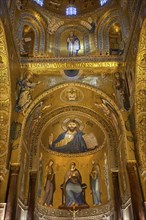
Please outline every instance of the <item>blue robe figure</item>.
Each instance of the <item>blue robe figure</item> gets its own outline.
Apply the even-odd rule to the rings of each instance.
[[[83,137],[84,133],[82,131],[78,131],[77,127],[77,123],[74,119],[73,121],[69,121],[67,128],[67,131],[66,131],[59,135],[55,141],[53,141],[53,136],[52,139],[49,143],[49,147],[51,150],[63,153],[80,153],[85,152],[87,151],[87,147]]]
[[[79,49],[80,51],[80,41],[78,37],[74,35],[74,31],[73,33],[71,30],[70,35],[67,39],[67,46],[68,52],[68,56],[77,56],[78,54]]]
[[[92,193],[93,202],[94,206],[102,204],[101,203],[100,188],[99,175],[100,171],[99,173],[99,165],[95,164],[94,160],[92,163],[93,165],[90,175],[90,186]]]
[[[79,206],[84,204],[85,202],[83,198],[81,183],[82,183],[82,180],[80,172],[76,169],[76,165],[74,162],[70,164],[70,168],[65,175],[64,186],[65,201],[65,205],[68,207]]]

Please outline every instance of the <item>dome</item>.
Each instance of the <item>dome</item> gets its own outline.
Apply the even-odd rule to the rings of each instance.
[[[66,15],[66,9],[69,7],[73,7],[75,8],[77,13],[72,15],[83,15],[87,13],[93,12],[97,9],[105,5],[108,1],[109,0],[48,0],[40,1],[36,0],[35,2],[37,2],[41,6],[50,12],[61,15]]]

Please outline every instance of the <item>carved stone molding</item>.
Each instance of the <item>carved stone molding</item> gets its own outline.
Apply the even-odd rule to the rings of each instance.
[[[131,205],[131,198],[130,197],[124,202],[126,203],[122,204],[122,209],[125,209]]]
[[[33,72],[33,69],[40,68],[40,70],[44,70],[47,71],[47,69],[50,70],[56,70],[61,69],[59,70],[70,69],[88,69],[97,68],[98,71],[98,68],[105,68],[107,72],[108,68],[109,69],[117,70],[118,67],[120,62],[123,66],[124,64],[119,61],[121,60],[117,60],[117,62],[114,58],[114,61],[111,59],[106,58],[106,60],[105,62],[101,62],[105,60],[98,60],[98,58],[91,58],[81,57],[79,58],[77,60],[77,58],[51,59],[36,58],[28,59],[21,59],[21,68],[26,68],[26,67]]]
[[[100,207],[96,208],[92,208],[88,209],[80,210],[77,212],[73,214],[72,212],[66,210],[52,209],[45,208],[44,206],[38,205],[36,206],[35,213],[36,219],[39,219],[39,217],[44,217],[44,219],[49,219],[47,220],[55,219],[53,220],[60,219],[58,220],[69,219],[67,220],[76,218],[74,219],[78,219],[76,220],[83,219],[88,219],[86,220],[92,219],[96,220],[100,219],[105,218],[112,215],[113,213],[113,203],[112,201],[108,204],[106,204]]]
[[[133,209],[134,219],[140,220],[144,220],[145,218],[144,209],[143,200],[143,196],[141,188],[141,185],[138,173],[137,167],[137,163],[134,162],[136,161],[132,161],[127,163],[127,168],[129,179],[131,194],[131,198]]]
[[[145,45],[146,39],[146,18],[143,23],[143,24],[140,36],[138,53],[137,56],[137,61],[136,66],[137,64],[137,68],[136,73],[137,71],[136,80],[136,106],[135,110],[136,116],[136,122],[137,142],[137,149],[138,153],[139,161],[138,161],[141,167],[141,169],[145,170],[146,168],[146,158],[145,153],[146,133],[146,101],[145,103],[146,97],[146,73],[145,75],[146,69],[146,43]]]
[[[0,175],[0,179],[4,179],[6,172],[5,173],[7,155],[9,142],[9,138],[10,122],[10,113],[11,109],[10,102],[10,86],[9,71],[9,67],[8,54],[6,40],[5,33],[2,21],[0,19],[0,85],[1,83],[0,92],[0,171],[1,169]]]

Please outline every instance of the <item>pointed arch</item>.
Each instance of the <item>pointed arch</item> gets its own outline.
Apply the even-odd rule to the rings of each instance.
[[[0,178],[2,178],[3,179],[5,175],[7,163],[8,149],[9,145],[10,129],[11,108],[11,94],[10,87],[11,89],[10,78],[10,71],[9,66],[8,53],[6,39],[5,33],[4,26],[0,18],[0,104],[1,102],[0,109],[0,171],[1,169]]]
[[[111,26],[115,23],[119,23],[120,24],[123,36],[123,38],[127,39],[127,34],[128,24],[126,22],[122,22],[122,20],[120,16],[119,15],[119,10],[115,9],[113,9],[104,14],[104,16],[98,21],[95,33],[96,33],[96,38],[95,40],[97,48],[100,53],[108,53],[109,51],[109,38],[108,40],[109,34],[109,30]]]
[[[146,39],[146,17],[145,19],[143,22],[143,23],[140,36],[138,52],[137,56],[136,67],[136,107],[135,111],[136,121],[137,141],[137,147],[139,160],[139,164],[143,170],[146,166],[145,148],[146,138],[146,72],[146,43],[145,45]]]
[[[62,108],[61,112],[68,111],[68,112],[72,110],[69,109],[68,108],[69,105],[62,107],[64,106],[55,106],[55,108],[48,112],[46,112],[44,116],[38,117],[35,123],[35,127],[33,127],[33,132],[31,135],[32,136],[31,141],[29,139],[29,144],[28,142],[25,138],[24,133],[25,133],[28,126],[28,121],[30,122],[32,116],[33,119],[33,114],[37,108],[38,106],[40,109],[41,105],[45,105],[45,101],[43,100],[50,100],[47,97],[51,96],[59,90],[65,88],[70,85],[75,86],[77,86],[82,89],[87,89],[91,92],[93,92],[99,96],[100,96],[109,101],[117,113],[119,120],[120,126],[123,134],[124,140],[124,142],[126,143],[124,125],[124,122],[121,114],[116,104],[104,93],[89,86],[79,83],[64,83],[66,84],[56,86],[51,89],[50,89],[45,92],[32,102],[26,113],[26,116],[24,121],[23,121],[21,137],[20,145],[22,146],[23,145],[26,149],[27,147],[26,151],[29,151],[30,157],[30,169],[34,169],[33,163],[35,163],[35,159],[38,155],[39,138],[41,133],[41,131],[46,122],[48,121],[50,116],[52,118],[51,114],[56,115],[61,114],[57,112],[61,110]],[[111,161],[114,163],[110,166],[113,168],[117,167],[118,165],[116,161],[116,154],[118,145],[118,141],[113,134],[115,133],[115,132],[110,124],[109,126],[105,119],[103,123],[105,128],[107,129],[107,133],[110,139],[110,143],[109,147],[113,153]],[[91,107],[83,106],[80,110],[82,112],[88,112],[89,116],[93,114],[96,119],[96,117],[100,120],[104,120],[102,117],[97,114],[98,113],[94,111],[93,112]],[[127,148],[126,144],[125,143],[125,150],[125,151],[127,155]],[[71,111],[77,111],[76,110],[76,108]],[[25,141],[28,144],[24,145]],[[32,127],[30,124],[29,127]],[[30,138],[29,134],[28,137]]]
[[[34,53],[44,53],[45,51],[45,47],[46,35],[44,27],[45,26],[45,22],[43,21],[40,22],[37,18],[39,17],[39,14],[36,15],[38,16],[32,15],[34,14],[29,11],[25,11],[25,12],[21,14],[18,24],[17,37],[18,42],[21,38],[22,40],[22,36],[24,25],[26,25],[30,26],[33,30],[35,34],[34,51]]]

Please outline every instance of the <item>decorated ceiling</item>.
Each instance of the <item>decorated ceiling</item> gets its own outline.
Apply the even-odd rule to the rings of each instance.
[[[131,11],[127,11],[128,3],[123,6],[121,2],[113,1],[102,1],[103,3],[102,7],[99,7],[99,1],[85,1],[87,2],[73,1],[68,2],[66,1],[56,3],[52,1],[44,1],[41,6],[39,1],[16,1],[16,6],[12,1],[10,6],[13,7],[16,13],[16,19],[12,20],[15,23],[13,32],[16,37],[16,46],[18,54],[21,58],[22,63],[28,63],[30,57],[33,60],[38,57],[44,61],[49,58],[67,58],[71,57],[75,60],[79,61],[81,56],[84,56],[84,60],[92,60],[93,57],[95,61],[105,60],[107,55],[109,60],[122,60],[128,48],[130,33],[130,22],[129,18],[134,15]],[[76,7],[77,13],[76,15],[67,15],[61,16],[62,9],[66,10],[69,7]],[[52,13],[50,4],[52,4],[57,13]],[[87,11],[83,9],[87,5]],[[56,4],[60,5],[58,10]],[[92,9],[96,9],[99,11],[92,11]],[[49,5],[49,9],[47,9],[47,5]],[[125,19],[122,20],[123,15]]]
[[[66,9],[69,7],[75,7],[77,11],[77,15],[83,15],[87,13],[90,13],[95,11],[106,3],[108,1],[92,0],[51,0],[37,1],[38,0],[34,1],[41,6],[43,8],[44,8],[50,12],[48,13],[52,12],[55,13],[59,15],[66,15]],[[110,1],[111,3],[111,0]]]
[[[144,100],[145,94],[145,77],[143,73],[145,69],[145,28],[142,29],[141,42],[139,47],[139,36],[143,23],[143,9],[139,13],[139,19],[135,24],[139,1],[122,1],[111,0],[107,1],[89,0],[36,0],[27,1],[15,0],[7,2],[10,24],[4,9],[3,16],[5,20],[0,23],[0,68],[2,77],[1,86],[2,96],[0,96],[2,113],[0,120],[2,136],[0,140],[1,148],[0,164],[2,168],[1,183],[7,185],[9,174],[9,166],[14,164],[18,169],[18,219],[22,219],[25,208],[34,204],[33,211],[36,220],[41,218],[54,220],[75,218],[80,219],[80,217],[88,220],[90,215],[95,219],[114,219],[115,207],[114,181],[113,174],[118,173],[120,195],[123,206],[127,207],[131,206],[130,188],[126,164],[136,160],[135,149],[139,149],[138,153],[141,169],[144,169],[146,162],[144,158],[145,126]],[[76,14],[65,14],[68,7],[76,8]],[[135,140],[136,131],[140,131],[140,136]],[[4,199],[7,191],[6,186],[2,195]],[[30,186],[32,179],[34,192]],[[30,192],[34,200],[30,202]],[[138,106],[135,111],[135,99]],[[14,29],[7,28],[12,26]]]

